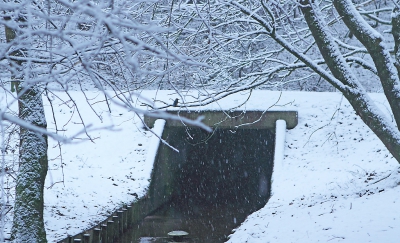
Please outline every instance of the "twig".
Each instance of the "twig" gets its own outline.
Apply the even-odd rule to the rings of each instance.
[[[388,175],[368,185],[372,185],[377,183],[385,179],[386,179],[391,176],[392,173],[389,173]]]

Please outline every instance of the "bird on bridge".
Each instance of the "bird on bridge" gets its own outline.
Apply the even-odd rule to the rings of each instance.
[[[173,106],[176,107],[178,106],[179,99],[177,98],[176,98],[173,103]]]

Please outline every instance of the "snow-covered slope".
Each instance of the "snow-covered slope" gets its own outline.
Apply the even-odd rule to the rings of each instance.
[[[283,164],[273,176],[273,195],[265,207],[251,215],[230,237],[229,243],[258,242],[300,242],[398,242],[400,237],[400,170],[399,165],[373,133],[365,126],[346,101],[338,93],[284,93],[294,99],[293,106],[299,110],[299,123],[296,128],[287,132]],[[374,94],[373,99],[379,103],[383,112],[386,112],[384,95]]]

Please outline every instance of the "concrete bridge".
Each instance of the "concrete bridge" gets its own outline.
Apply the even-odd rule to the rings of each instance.
[[[274,129],[276,120],[285,120],[288,129],[294,128],[298,122],[298,111],[236,111],[232,112],[226,111],[214,111],[209,110],[199,111],[189,111],[182,110],[178,111],[167,111],[171,114],[176,115],[194,120],[201,115],[205,117],[202,122],[206,125],[211,127],[226,128],[236,128],[240,127],[240,129]],[[188,126],[179,120],[168,120],[166,126],[169,127],[177,127]],[[153,127],[154,123],[158,118],[156,118],[144,115],[144,121],[149,127]]]
[[[271,179],[274,164],[275,130],[277,120],[285,120],[287,129],[293,129],[298,123],[298,111],[237,111],[233,112],[221,111],[168,111],[169,113],[194,120],[200,115],[204,116],[203,124],[213,128],[213,132],[209,133],[197,127],[191,127],[178,120],[166,120],[162,135],[163,139],[180,152],[176,152],[164,144],[160,144],[154,163],[149,190],[147,196],[118,210],[94,227],[74,236],[70,236],[59,243],[86,242],[92,243],[102,241],[112,242],[121,236],[123,232],[155,210],[171,200],[179,200],[190,205],[199,206],[209,204],[227,206],[234,204],[242,205],[247,215],[263,207],[270,197]],[[148,127],[153,127],[157,118],[145,116],[144,120]]]
[[[298,111],[237,111],[233,112],[219,111],[172,111],[168,113],[195,120],[200,115],[204,116],[203,123],[213,128],[213,132],[209,133],[197,127],[189,126],[178,120],[167,120],[161,137],[171,146],[180,151],[178,153],[164,144],[160,145],[154,165],[152,179],[148,195],[150,200],[155,207],[172,199],[187,200],[187,204],[198,203],[209,204],[233,202],[238,203],[247,203],[251,201],[254,205],[253,211],[265,205],[270,195],[271,181],[274,161],[275,137],[276,120],[285,120],[288,129],[294,128],[298,122]],[[156,118],[145,116],[144,121],[149,127],[153,127]]]

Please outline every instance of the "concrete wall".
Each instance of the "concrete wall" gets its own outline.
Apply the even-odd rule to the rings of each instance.
[[[158,151],[151,176],[151,181],[148,194],[149,201],[152,205],[152,208],[160,206],[170,200],[174,192],[174,184],[175,178],[179,171],[180,166],[186,162],[186,146],[184,141],[182,138],[184,135],[184,129],[175,127],[165,127],[163,133],[162,138],[175,148],[179,150],[179,153],[173,150],[165,144],[161,144]]]
[[[163,133],[162,138],[179,151],[179,154],[164,144],[160,146],[154,166],[151,184],[148,194],[153,208],[173,198],[188,199],[188,203],[212,203],[224,201],[246,202],[255,200],[259,204],[265,204],[270,194],[270,184],[273,166],[273,157],[275,136],[274,132],[276,120],[281,119],[286,121],[289,130],[297,125],[298,117],[297,111],[237,111],[233,112],[209,111],[169,111],[169,113],[192,119],[196,119],[200,115],[204,116],[204,124],[214,127],[214,133],[210,134],[198,128],[186,126],[179,120],[168,120]],[[145,121],[149,128],[153,126],[155,119],[145,115]]]

